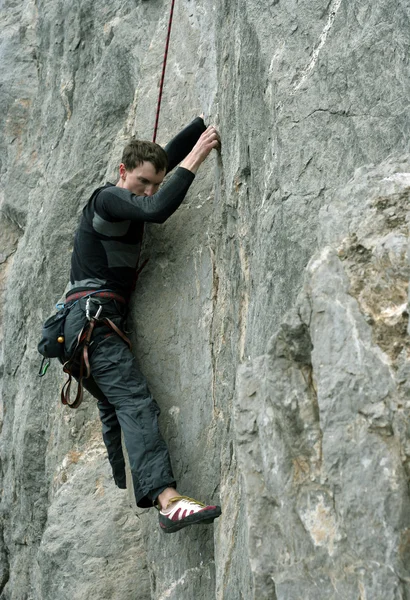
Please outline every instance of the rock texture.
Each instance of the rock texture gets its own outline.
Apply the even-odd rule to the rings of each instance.
[[[115,489],[101,440],[96,406],[90,397],[78,411],[66,412],[57,401],[63,375],[56,364],[40,382],[36,347],[41,324],[65,290],[74,231],[83,206],[94,187],[115,177],[122,146],[131,134],[151,139],[169,8],[163,0],[82,1],[4,0],[0,5],[0,151],[1,427],[0,600],[51,600],[105,598],[127,600],[214,600],[405,599],[410,597],[408,309],[409,98],[409,8],[405,2],[324,0],[294,2],[242,0],[177,0],[158,141],[162,143],[198,113],[219,126],[224,149],[203,165],[183,206],[165,225],[147,227],[144,253],[151,259],[141,276],[132,306],[134,348],[162,411],[162,423],[181,491],[221,503],[224,515],[211,527],[196,527],[171,536],[161,536],[154,511],[136,511],[131,493]]]
[[[295,307],[286,317],[270,343],[267,354],[240,368],[238,379],[238,394],[235,409],[240,471],[244,474],[250,551],[258,560],[252,565],[256,597],[303,598],[330,598],[404,598],[408,597],[410,511],[408,485],[409,469],[409,361],[407,284],[409,279],[407,214],[410,195],[410,161],[391,161],[376,168],[360,169],[349,185],[337,192],[331,205],[324,206],[320,214],[323,230],[321,238],[328,243],[308,264],[303,288]],[[266,529],[275,533],[269,541],[266,537]],[[260,514],[269,514],[269,518],[262,520]]]

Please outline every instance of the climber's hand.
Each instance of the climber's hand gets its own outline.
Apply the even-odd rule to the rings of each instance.
[[[200,166],[214,148],[219,150],[221,146],[220,136],[216,128],[211,124],[201,136],[191,151],[181,164],[180,166],[185,168],[195,173]]]
[[[206,158],[213,148],[220,148],[220,136],[214,125],[210,125],[201,136],[191,152],[195,151],[198,156],[203,156],[203,160]]]

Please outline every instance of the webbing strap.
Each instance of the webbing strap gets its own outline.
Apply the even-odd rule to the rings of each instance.
[[[63,370],[69,377],[63,386],[61,392],[61,401],[63,405],[66,405],[73,409],[78,408],[82,402],[83,398],[83,386],[82,382],[84,375],[84,351],[85,345],[82,349],[81,345],[86,339],[92,324],[92,320],[91,322],[82,329],[77,338],[77,342],[71,358],[63,365]],[[74,402],[70,400],[70,394],[72,379],[72,371],[77,355],[77,351],[81,348],[81,353],[79,360],[79,368],[77,392]],[[87,378],[89,375],[89,371],[86,376]],[[91,330],[90,337],[92,332],[93,326]]]
[[[97,322],[96,318],[91,318],[90,322],[82,330],[78,336],[76,347],[71,357],[63,366],[63,371],[68,374],[68,379],[63,386],[61,393],[61,400],[62,404],[74,409],[79,407],[83,399],[83,379],[90,377],[91,371],[88,349],[90,344],[94,328]],[[70,391],[72,379],[72,371],[77,359],[79,362],[79,373],[77,379],[78,384],[77,389],[77,393],[74,401],[70,401]],[[123,332],[108,318],[103,318],[98,322],[106,325],[110,328],[131,348],[131,342]]]

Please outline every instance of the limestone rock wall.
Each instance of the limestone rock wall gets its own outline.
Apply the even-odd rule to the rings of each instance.
[[[410,597],[409,581],[408,280],[409,115],[409,8],[405,2],[221,0],[177,0],[158,140],[162,144],[200,112],[220,128],[223,149],[202,167],[182,207],[162,226],[147,226],[144,254],[150,259],[139,280],[131,311],[134,348],[162,411],[161,423],[182,493],[222,503],[223,516],[211,527],[196,527],[171,536],[161,536],[154,511],[136,511],[131,492],[115,489],[105,455],[95,403],[89,397],[77,412],[61,408],[58,397],[63,375],[56,364],[41,382],[36,378],[38,329],[66,288],[74,230],[85,202],[96,185],[114,179],[122,147],[131,134],[151,139],[169,8],[163,0],[82,1],[4,0],[0,5],[1,323],[1,430],[0,599],[9,600],[119,599],[124,600],[381,599]]]
[[[327,244],[309,261],[303,287],[293,310],[289,312],[269,344],[266,354],[240,367],[238,376],[235,415],[240,470],[244,475],[247,505],[250,554],[259,558],[252,566],[256,597],[299,598],[366,598],[406,598],[408,594],[409,551],[408,530],[410,519],[408,482],[409,472],[408,298],[407,291],[409,274],[407,214],[410,190],[409,157],[399,162],[389,161],[375,168],[359,169],[352,181],[335,195],[331,205],[324,205],[320,213],[322,227],[320,239]],[[276,533],[269,539],[265,534],[267,529]],[[269,514],[270,518],[262,520],[261,514]]]

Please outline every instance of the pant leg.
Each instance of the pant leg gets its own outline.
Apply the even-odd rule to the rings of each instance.
[[[126,488],[125,462],[122,449],[121,438],[121,429],[115,414],[115,409],[109,404],[107,399],[96,383],[91,375],[89,378],[85,378],[82,382],[84,387],[92,396],[98,400],[99,413],[102,424],[102,433],[116,485],[122,489]],[[66,320],[64,333],[65,335],[65,346],[66,358],[62,360],[63,364],[72,353],[76,344],[79,333],[86,324],[87,320],[85,313],[86,299],[74,303]],[[93,342],[97,343],[99,331],[96,331],[97,335],[93,336]],[[93,344],[89,349],[92,351]]]
[[[151,395],[144,377],[137,366],[134,357],[125,343],[117,335],[110,335],[99,342],[93,350],[90,361],[92,375],[95,382],[113,408],[122,431],[130,462],[130,466],[137,505],[141,507],[151,507],[155,495],[167,487],[175,487],[175,479],[173,475],[168,450],[158,428],[159,407]]]
[[[109,459],[112,469],[115,482],[118,487],[122,489],[126,489],[126,480],[125,463],[122,446],[121,435],[121,429],[114,406],[108,402],[99,400],[98,405],[100,417],[102,424],[102,433],[104,442],[107,449]]]

